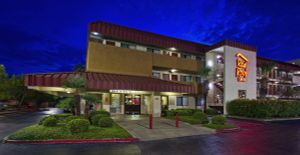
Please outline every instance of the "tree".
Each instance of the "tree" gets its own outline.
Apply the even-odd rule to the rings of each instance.
[[[81,100],[80,93],[84,90],[85,86],[86,83],[84,78],[79,75],[81,74],[76,74],[73,76],[71,76],[67,78],[64,82],[64,84],[63,84],[65,88],[69,88],[74,89],[75,99],[75,115],[80,115],[80,102]]]
[[[209,82],[208,78],[211,71],[211,69],[207,67],[202,68],[199,72],[199,74],[201,77],[202,92],[204,96],[204,106],[203,111],[206,112],[207,106],[207,97],[209,89],[208,84],[209,86]]]
[[[83,97],[86,101],[85,108],[84,113],[85,111],[85,117],[87,118],[89,114],[89,109],[91,104],[97,104],[101,102],[101,100],[97,98],[97,95],[96,94],[86,93]]]
[[[260,96],[262,99],[266,99],[266,98],[268,87],[269,75],[268,77],[269,72],[271,72],[274,66],[274,64],[272,63],[265,63],[261,65],[262,75],[260,82],[261,87],[260,88]]]
[[[73,109],[75,101],[73,97],[66,97],[68,98],[64,98],[60,100],[59,99],[59,103],[55,106],[58,108],[65,109],[70,109],[73,114],[75,114],[74,107]]]
[[[81,64],[76,64],[73,69],[73,71],[78,72],[84,72],[84,66]]]

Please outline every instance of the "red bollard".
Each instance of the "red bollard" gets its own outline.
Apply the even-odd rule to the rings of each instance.
[[[176,128],[180,127],[179,126],[179,117],[177,112],[176,114]]]
[[[153,120],[151,112],[149,115],[149,129],[152,129],[152,122]]]

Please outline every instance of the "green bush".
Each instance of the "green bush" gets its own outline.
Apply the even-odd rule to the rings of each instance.
[[[218,113],[219,112],[215,109],[209,108],[206,109],[206,114],[209,115],[217,115]]]
[[[66,123],[67,123],[75,119],[86,119],[82,116],[70,116],[68,117],[64,120]]]
[[[207,124],[209,122],[208,118],[206,114],[200,111],[196,112],[195,112],[192,117],[194,117],[192,118],[200,121],[200,124]]]
[[[94,115],[91,119],[91,124],[97,126],[99,125],[99,120],[104,117],[110,117],[108,116],[104,114],[105,115],[101,114],[96,114],[98,115]]]
[[[69,113],[66,113],[62,114],[58,114],[50,115],[56,118],[57,119],[59,120],[57,121],[63,121],[67,118],[73,115]]]
[[[192,116],[194,112],[194,109],[177,109],[176,108],[175,113],[178,113],[179,116]]]
[[[100,127],[112,127],[113,124],[113,120],[109,117],[104,117],[100,118],[98,123]]]
[[[99,114],[102,115],[106,116],[110,116],[110,113],[104,110],[101,110],[97,111],[92,111],[89,116],[89,120],[90,119],[94,116]]]
[[[55,117],[49,117],[45,118],[42,122],[43,126],[49,127],[53,127],[57,125],[58,121]]]
[[[292,101],[272,100],[248,100],[245,99],[241,100],[234,100],[228,103],[227,106],[227,110],[229,115],[240,116],[258,118],[282,117],[296,117],[300,116],[300,102],[298,101]]]
[[[213,116],[211,122],[212,124],[221,125],[225,125],[227,121],[226,117],[225,117],[221,115],[215,115],[217,116]]]
[[[171,116],[169,117],[175,116],[176,113],[174,109],[170,109],[172,110],[166,110],[166,116]]]
[[[44,117],[43,117],[40,119],[38,124],[41,125],[43,125],[44,120],[45,120],[50,117],[53,117],[51,116],[46,116]]]
[[[90,124],[88,120],[84,119],[75,119],[71,121],[70,121],[67,126],[68,126],[68,127],[72,134],[73,133],[77,133],[84,132],[88,130]]]

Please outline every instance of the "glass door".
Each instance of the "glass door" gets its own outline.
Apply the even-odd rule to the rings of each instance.
[[[121,94],[111,94],[111,100],[110,113],[114,113],[117,114],[121,113],[121,107],[120,109],[121,105],[120,107],[121,98]]]

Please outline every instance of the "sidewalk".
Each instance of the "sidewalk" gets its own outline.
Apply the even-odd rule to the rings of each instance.
[[[162,118],[153,118],[153,129],[149,129],[149,118],[145,116],[137,115],[118,115],[113,117],[113,118],[119,125],[125,129],[132,135],[136,138],[138,138],[142,141],[146,141],[163,139],[180,137],[198,135],[202,135],[211,134],[215,133],[215,130],[203,127],[200,125],[192,125],[182,122],[179,123],[179,128],[175,128],[175,121]]]

